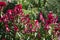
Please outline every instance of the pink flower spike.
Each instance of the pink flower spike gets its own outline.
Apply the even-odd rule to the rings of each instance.
[[[39,24],[38,20],[35,20],[35,24],[34,25],[39,28]]]
[[[40,20],[44,23],[45,22],[44,18],[42,14],[42,12],[40,12]]]

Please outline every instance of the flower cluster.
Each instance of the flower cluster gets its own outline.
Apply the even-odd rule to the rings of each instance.
[[[23,23],[25,27],[23,31],[25,32],[23,33],[29,33],[34,32],[38,31],[36,30],[40,28],[38,20],[30,20],[29,15],[30,14],[28,14],[21,16],[20,20],[22,24]]]
[[[23,5],[19,4],[17,5],[16,5],[14,9],[8,9],[6,13],[0,15],[0,22],[1,24],[0,25],[2,25],[1,28],[3,27],[2,31],[3,29],[5,33],[4,35],[6,35],[6,33],[9,33],[9,35],[11,31],[13,31],[15,36],[16,32],[20,31],[19,30],[18,26],[16,25],[15,21],[18,15],[22,16],[21,15],[23,14],[22,10],[22,6]],[[6,6],[6,3],[4,2],[0,2],[0,7]],[[2,37],[5,38],[3,35],[2,33]],[[2,39],[0,40],[4,40],[6,39]],[[3,26],[2,24],[3,22]],[[1,15],[2,15],[2,16],[1,17]]]
[[[53,11],[50,11],[47,16],[48,18],[46,19],[45,20],[43,16],[41,12],[40,14],[40,20],[43,22],[44,26],[43,24],[44,28],[44,29],[48,31],[52,28],[53,33],[56,35],[56,34],[59,35],[60,33],[60,27],[58,22],[57,24],[58,18],[58,16],[54,16],[56,15],[51,12]],[[53,25],[55,26],[52,26]]]

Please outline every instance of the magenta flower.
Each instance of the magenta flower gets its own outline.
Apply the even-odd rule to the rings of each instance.
[[[13,14],[13,10],[9,9],[8,11],[7,9],[7,14],[8,16]]]
[[[37,27],[35,28],[40,28],[38,20],[33,21],[36,23],[33,24]]]
[[[46,24],[51,24],[53,21],[54,20],[46,20]]]
[[[53,13],[50,11],[48,15],[48,19],[50,20],[54,18]]]
[[[16,5],[14,9],[14,13],[17,13],[22,15],[23,11],[22,13],[22,6],[23,5],[20,4]]]
[[[51,12],[49,12],[48,17],[48,21],[46,23],[50,24],[51,23],[56,23],[58,20],[58,16],[54,17],[53,13]]]
[[[6,6],[6,3],[4,2],[0,2],[0,6]]]
[[[20,9],[22,9],[22,4],[17,4],[19,5],[15,5]]]
[[[15,32],[19,31],[18,27],[16,27],[18,26],[14,24],[13,27],[14,25],[14,30]]]
[[[42,14],[42,12],[40,12],[40,20],[44,23],[45,22],[44,18]]]
[[[1,11],[2,7],[6,6],[6,3],[4,2],[0,2],[0,9]]]

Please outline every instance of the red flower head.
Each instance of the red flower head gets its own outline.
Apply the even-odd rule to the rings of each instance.
[[[24,15],[22,10],[22,6],[23,5],[19,4],[15,6],[14,11],[15,15],[16,15],[20,14],[18,15],[23,16]]]
[[[0,6],[6,6],[6,3],[4,2],[0,2]]]
[[[53,21],[54,20],[46,20],[46,24],[51,24]]]
[[[4,5],[5,7],[6,5],[6,3],[4,2],[0,2],[0,11]]]
[[[19,31],[18,27],[16,27],[18,26],[14,24],[14,30],[15,32]]]
[[[50,23],[56,23],[58,20],[58,16],[56,16],[50,11],[48,15],[48,19]]]
[[[15,5],[20,9],[22,9],[22,4],[17,4],[19,5]]]
[[[10,15],[12,15],[13,10],[9,9],[10,10],[7,10],[8,17]]]
[[[22,12],[22,5],[20,4],[18,5],[16,5],[14,9],[14,12],[18,13]]]
[[[50,11],[48,15],[48,19],[53,19],[54,17],[52,11]]]

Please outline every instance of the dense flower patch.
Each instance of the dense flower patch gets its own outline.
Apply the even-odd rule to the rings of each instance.
[[[32,20],[30,19],[30,15],[29,14],[26,14],[26,15],[24,13],[22,9],[22,4],[17,4],[15,6],[14,9],[8,9],[6,13],[4,13],[3,14],[1,13],[1,15],[0,15],[0,35],[2,36],[0,38],[1,40],[12,40],[13,37],[13,40],[15,40],[15,35],[16,35],[16,33],[19,33],[19,32],[23,34],[23,36],[27,35],[26,36],[29,35],[28,37],[30,37],[30,38],[32,37],[32,40],[44,40],[45,39],[45,40],[53,40],[54,39],[55,40],[55,39],[58,40],[57,38],[58,38],[59,35],[60,35],[60,23],[57,23],[58,20],[58,16],[57,15],[55,16],[55,14],[53,14],[53,12],[51,11],[48,13],[47,18],[45,18],[43,17],[43,13],[41,12],[39,13],[39,19],[41,22],[40,22],[36,19],[35,20]],[[3,2],[0,2],[0,7],[6,6],[6,3]],[[18,39],[22,40],[22,38],[19,36]],[[23,37],[23,40],[25,40],[25,37]],[[3,9],[1,8],[0,11],[2,12],[1,9]],[[21,28],[23,26],[23,28]],[[1,16],[1,15],[3,15]],[[19,34],[20,35],[20,34]],[[20,37],[20,38],[19,38]],[[20,38],[21,38],[21,39]]]

